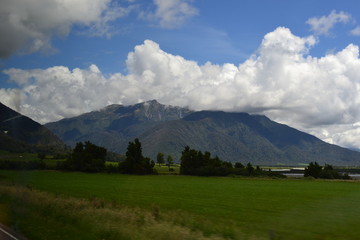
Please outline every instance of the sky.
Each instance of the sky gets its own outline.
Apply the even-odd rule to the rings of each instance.
[[[41,123],[46,123],[100,109],[111,104],[121,104],[128,105],[154,99],[163,104],[185,107],[195,110],[216,110],[262,114],[274,120],[291,126],[314,135],[327,142],[354,149],[360,149],[360,61],[359,56],[360,34],[360,2],[356,0],[308,0],[298,1],[276,0],[87,0],[0,0],[0,102]]]

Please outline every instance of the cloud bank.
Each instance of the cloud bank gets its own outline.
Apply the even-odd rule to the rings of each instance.
[[[126,62],[128,75],[118,73],[108,76],[103,75],[96,65],[92,65],[87,69],[70,69],[64,66],[57,66],[46,69],[23,70],[19,69],[8,69],[4,71],[12,81],[19,85],[19,89],[0,89],[0,101],[43,123],[69,117],[100,108],[113,103],[131,104],[156,98],[160,103],[189,107],[196,110],[205,109],[212,110],[241,111],[264,114],[273,119],[312,133],[329,142],[351,147],[360,148],[360,70],[359,47],[351,44],[341,51],[318,58],[309,55],[309,51],[317,42],[313,36],[301,37],[294,35],[288,28],[280,27],[265,35],[260,46],[254,55],[238,66],[230,63],[218,65],[209,62],[203,65],[163,51],[157,43],[147,39],[142,45],[136,46],[133,52],[129,53]]]

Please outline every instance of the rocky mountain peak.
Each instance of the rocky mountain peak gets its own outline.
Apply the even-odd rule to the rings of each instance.
[[[119,112],[123,112],[125,110],[129,111],[133,111],[133,116],[140,119],[144,120],[153,121],[163,121],[176,120],[180,119],[189,114],[193,112],[186,108],[177,107],[169,105],[165,105],[160,103],[156,100],[151,100],[144,102],[140,103],[130,106],[119,109]]]

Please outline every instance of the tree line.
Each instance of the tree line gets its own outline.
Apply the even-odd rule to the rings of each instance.
[[[182,150],[180,169],[180,174],[185,175],[208,176],[226,176],[230,175],[253,176],[263,176],[280,177],[282,178],[286,176],[275,172],[267,171],[262,170],[259,166],[253,167],[251,163],[248,163],[245,167],[242,163],[238,162],[233,165],[231,162],[223,161],[217,156],[211,157],[211,152],[204,152],[192,149],[187,145],[183,151]]]
[[[155,162],[149,158],[143,156],[141,143],[137,137],[133,142],[129,142],[127,149],[125,160],[119,162],[117,166],[113,165],[105,166],[107,152],[105,148],[97,146],[89,142],[82,143],[78,143],[66,161],[59,165],[59,169],[71,171],[98,172],[106,171],[109,172],[115,172],[127,174],[156,174],[156,170],[154,170]],[[210,152],[204,152],[192,149],[187,145],[181,153],[180,164],[180,174],[185,175],[210,176],[225,176],[230,175],[257,176],[268,176],[285,177],[279,173],[268,171],[264,171],[258,166],[255,168],[249,163],[245,166],[239,162],[233,165],[231,162],[223,161],[217,156],[213,157],[211,156]],[[157,155],[157,164],[161,165],[166,164],[171,172],[173,170],[171,166],[174,162],[173,158],[170,154],[165,159],[165,155],[160,152]]]
[[[143,156],[141,143],[137,137],[133,142],[129,142],[125,158],[116,165],[106,165],[107,156],[112,154],[107,152],[107,149],[96,145],[88,141],[84,142],[78,142],[72,151],[63,162],[58,162],[56,169],[68,171],[97,172],[107,172],[129,174],[156,174],[155,166],[155,162],[149,158]],[[226,176],[230,175],[255,176],[286,177],[279,173],[268,170],[264,171],[259,166],[253,167],[249,161],[246,166],[239,162],[233,163],[221,160],[218,156],[212,157],[210,152],[203,152],[186,146],[181,153],[180,164],[180,175],[210,176]],[[323,167],[316,162],[312,162],[305,168],[304,177],[309,177],[329,179],[351,179],[348,175],[337,172],[331,165],[327,164]],[[45,155],[40,153],[38,156],[39,160],[25,161],[9,161],[11,160],[0,161],[0,169],[46,169],[47,167],[44,161]],[[174,171],[171,167],[174,162],[173,156],[169,155],[165,159],[165,155],[159,151],[156,161],[159,166],[166,164],[170,171]]]
[[[150,158],[144,157],[142,153],[142,149],[140,141],[136,138],[133,142],[129,142],[126,154],[126,158],[118,163],[118,166],[111,165],[107,166],[106,163],[107,150],[105,148],[97,146],[89,142],[82,143],[82,142],[76,144],[76,146],[72,152],[66,160],[58,165],[58,168],[62,170],[72,171],[95,172],[115,172],[127,174],[154,174],[155,172],[153,168],[155,164]]]

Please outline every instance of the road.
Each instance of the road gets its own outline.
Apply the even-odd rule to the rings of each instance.
[[[0,240],[26,240],[26,238],[25,238],[14,232],[14,231],[7,227],[1,224],[0,225]]]

